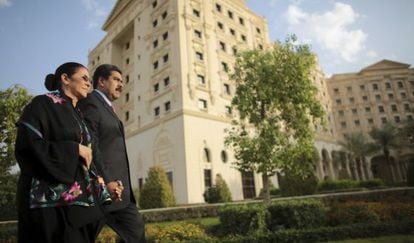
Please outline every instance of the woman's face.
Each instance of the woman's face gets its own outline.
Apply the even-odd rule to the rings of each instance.
[[[78,100],[81,99],[86,98],[87,95],[91,89],[92,85],[90,81],[89,73],[87,69],[85,68],[81,67],[77,69],[77,71],[69,78],[68,79],[68,89],[69,95],[67,96],[73,96],[77,98]]]

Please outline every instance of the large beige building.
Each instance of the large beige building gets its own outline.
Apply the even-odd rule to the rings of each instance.
[[[332,104],[332,113],[338,140],[342,140],[346,134],[357,132],[362,132],[368,136],[369,131],[374,127],[380,127],[389,122],[399,125],[405,120],[412,120],[414,116],[414,69],[408,64],[387,60],[383,60],[362,69],[356,73],[336,74],[327,80],[328,90]],[[365,165],[357,165],[364,167],[365,172],[356,173],[354,177],[361,179],[374,176],[394,181],[405,179],[407,162],[397,152],[392,155],[394,160],[391,165],[385,164],[385,161],[377,156],[365,161]]]
[[[125,85],[123,95],[115,104],[119,116],[123,120],[127,136],[127,147],[130,161],[131,177],[133,187],[139,187],[143,184],[149,168],[154,165],[161,165],[166,171],[173,188],[178,203],[198,203],[204,201],[203,194],[204,190],[213,185],[216,174],[221,174],[229,186],[234,200],[239,200],[257,196],[262,186],[261,176],[253,173],[241,173],[233,167],[231,162],[235,160],[232,151],[224,146],[224,130],[229,127],[234,114],[229,106],[236,87],[228,75],[233,64],[235,55],[239,50],[258,48],[266,48],[270,43],[266,20],[256,15],[246,7],[244,0],[190,0],[186,1],[172,0],[118,0],[102,28],[108,33],[104,38],[89,54],[89,67],[92,72],[99,64],[112,63],[122,68]],[[356,174],[357,168],[349,162],[339,163],[335,162],[333,153],[341,149],[336,143],[337,134],[344,133],[342,128],[335,125],[337,117],[329,111],[337,109],[336,103],[331,99],[329,85],[335,82],[326,82],[323,72],[317,68],[312,75],[314,81],[319,90],[319,98],[328,113],[326,130],[315,124],[317,134],[315,146],[321,155],[321,160],[316,169],[317,176],[321,179],[328,177],[335,179],[341,178],[340,171],[346,171],[349,175]],[[354,177],[358,179],[370,179],[372,175],[364,178]],[[277,177],[272,182],[277,185]]]

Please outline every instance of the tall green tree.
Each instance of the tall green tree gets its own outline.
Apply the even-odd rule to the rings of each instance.
[[[30,101],[32,97],[28,93],[26,89],[18,85],[13,86],[4,90],[0,90],[0,175],[4,175],[9,173],[12,166],[16,164],[14,153],[14,146],[16,137],[16,133],[17,129],[15,125],[22,112],[24,107]]]
[[[381,151],[385,158],[386,162],[390,167],[390,172],[394,181],[396,178],[395,173],[391,164],[390,152],[395,149],[400,149],[402,146],[398,128],[391,123],[386,123],[383,127],[379,128],[374,127],[369,133],[371,137],[374,141],[374,145],[373,150],[376,151]]]
[[[311,124],[323,116],[323,109],[316,97],[317,91],[310,76],[316,65],[316,58],[307,45],[297,45],[295,37],[290,37],[284,42],[276,42],[269,50],[249,50],[241,53],[237,58],[231,78],[236,82],[236,91],[232,103],[233,108],[238,111],[239,115],[233,122],[233,126],[227,133],[225,144],[234,148],[236,160],[235,164],[238,169],[244,171],[254,171],[262,174],[266,201],[270,201],[269,184],[269,177],[275,174],[278,169],[294,170],[303,175],[313,171],[313,165],[304,161],[312,161],[314,133]],[[302,163],[295,163],[295,161],[302,161]]]

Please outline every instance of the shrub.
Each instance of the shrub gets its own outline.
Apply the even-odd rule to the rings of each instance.
[[[317,200],[310,199],[308,200],[296,200],[284,201],[273,203],[268,206],[269,217],[268,218],[268,226],[269,230],[273,230],[295,228],[299,229],[302,228],[308,228],[317,227],[321,226],[325,224],[325,214],[326,210],[324,206],[321,201]]]
[[[240,206],[226,206],[220,209],[218,213],[221,224],[220,227],[221,233],[226,234],[245,234],[264,231],[266,228],[266,211],[264,207],[258,205],[250,206],[242,205]]]
[[[339,225],[347,225],[357,223],[370,223],[379,222],[380,218],[378,214],[372,209],[371,205],[365,202],[348,202],[344,203],[333,205],[327,214],[327,221],[328,225],[334,226]]]
[[[146,179],[140,194],[139,203],[142,209],[157,208],[169,207],[175,205],[175,198],[171,187],[164,170],[161,166],[154,166],[149,169],[148,176]]]
[[[172,208],[160,210],[151,210],[145,211],[147,210],[140,211],[143,218],[144,222],[149,223],[169,221],[173,221],[187,219],[192,218],[215,217],[217,216],[217,212],[220,205],[204,205],[206,206],[188,207],[176,208]]]
[[[380,179],[373,179],[371,180],[361,181],[358,183],[358,187],[370,188],[381,187],[385,186],[385,183]]]
[[[203,229],[198,226],[194,224],[183,222],[179,222],[177,223],[171,224],[164,226],[151,225],[147,225],[145,230],[146,238],[148,243],[155,242],[176,242],[191,241],[195,239],[204,239],[207,241],[209,237],[206,234]]]
[[[115,243],[119,241],[120,239],[118,235],[110,228],[106,226],[105,226],[99,234],[96,240],[97,243]]]
[[[211,187],[207,189],[203,195],[206,202],[211,203],[221,203],[228,202],[232,201],[232,198],[231,193],[225,181],[220,174],[217,174],[215,180],[215,187]]]
[[[328,180],[320,182],[318,185],[318,191],[327,191],[338,190],[354,188],[358,187],[358,182],[353,180],[338,180],[334,181],[329,179]]]
[[[16,196],[17,185],[18,175],[12,174],[8,174],[4,175],[1,175],[0,178],[0,220],[12,220],[17,219]]]
[[[303,177],[291,171],[286,171],[284,176],[281,178],[280,189],[282,196],[291,196],[306,195],[313,194],[316,190],[318,182],[318,180],[314,173],[309,173]]]

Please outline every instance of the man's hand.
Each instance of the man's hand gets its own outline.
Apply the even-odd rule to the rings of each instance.
[[[108,183],[107,184],[107,188],[111,196],[111,199],[116,202],[117,201],[122,201],[122,198],[121,198],[124,188],[121,181],[117,180],[119,181],[112,181]]]

